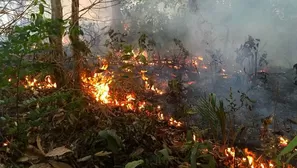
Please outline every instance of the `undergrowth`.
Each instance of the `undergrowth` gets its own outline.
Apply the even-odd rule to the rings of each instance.
[[[38,81],[42,80],[49,75],[55,77],[54,69],[56,65],[54,60],[48,59],[53,56],[49,51],[53,49],[47,38],[55,32],[51,32],[52,20],[45,18],[42,12],[33,15],[29,25],[14,28],[6,41],[0,45],[0,62],[3,66],[0,75],[0,106],[1,110],[0,125],[0,161],[7,167],[120,167],[133,168],[137,166],[148,167],[177,167],[181,168],[212,167],[230,167],[232,163],[232,158],[226,156],[225,151],[227,147],[236,145],[236,141],[241,134],[243,128],[235,124],[235,117],[237,112],[244,107],[251,110],[253,101],[244,93],[239,92],[239,99],[235,98],[230,88],[230,94],[226,101],[217,99],[216,95],[201,96],[195,105],[188,102],[190,87],[186,87],[184,76],[191,69],[186,64],[189,53],[178,39],[173,40],[174,49],[170,58],[147,58],[144,53],[156,54],[152,40],[145,35],[141,35],[135,42],[127,43],[124,35],[113,31],[109,32],[110,40],[106,43],[110,51],[105,58],[113,72],[113,80],[110,84],[111,99],[121,100],[126,98],[124,94],[131,93],[136,94],[135,102],[146,100],[149,101],[144,109],[134,111],[125,109],[121,106],[112,107],[101,102],[84,90],[79,95],[73,87],[61,87],[41,88],[37,85],[28,86],[27,78],[34,77]],[[193,115],[201,117],[196,122],[196,127],[191,127],[185,122],[181,125],[176,127],[166,120],[160,118],[160,111],[155,108],[159,105],[173,107],[173,115],[170,110],[164,111],[165,118],[173,117],[184,121]],[[285,158],[287,164],[296,153],[289,154],[297,145],[296,137],[275,159],[277,164],[281,164]],[[164,95],[145,91],[153,86],[162,86],[155,82],[160,75],[165,77],[167,91]],[[91,73],[85,74],[87,78],[95,74],[101,74],[109,70],[97,68]],[[149,77],[148,82],[149,88],[144,86],[142,70],[146,70]],[[155,62],[159,68],[151,68],[149,63]],[[65,76],[69,76],[69,70],[63,67]],[[165,59],[171,59],[170,63],[160,63]],[[247,162],[242,166],[248,166]]]

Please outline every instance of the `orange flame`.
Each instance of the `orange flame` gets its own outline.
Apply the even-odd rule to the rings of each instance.
[[[25,76],[25,82],[24,87],[26,88],[30,88],[31,90],[35,90],[36,88],[41,89],[45,89],[56,88],[57,86],[58,85],[54,82],[52,80],[51,75],[50,77],[49,75],[45,77],[44,81],[40,81],[40,83],[36,78],[30,79],[29,76]],[[10,80],[11,82],[11,79]]]
[[[283,147],[288,145],[288,141],[290,140],[283,138],[285,137],[279,137],[279,145]]]

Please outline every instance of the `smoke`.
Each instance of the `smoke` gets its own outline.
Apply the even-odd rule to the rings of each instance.
[[[139,35],[138,32],[146,33],[149,37],[153,37],[157,44],[160,50],[167,50],[174,38],[181,40],[185,48],[190,52],[192,56],[203,56],[205,61],[211,61],[210,55],[206,51],[211,51],[220,50],[223,55],[222,59],[223,63],[222,68],[226,69],[226,73],[237,76],[233,79],[226,81],[218,79],[201,81],[199,85],[205,85],[205,92],[215,92],[218,96],[227,97],[229,93],[229,88],[232,87],[233,92],[240,90],[247,93],[251,98],[257,100],[255,107],[258,112],[263,115],[268,115],[276,110],[282,113],[289,113],[294,111],[295,106],[285,106],[285,102],[297,101],[294,95],[297,89],[294,89],[293,81],[294,76],[292,68],[297,61],[297,56],[295,55],[297,48],[297,31],[296,33],[297,19],[297,1],[291,0],[224,0],[208,1],[210,0],[165,0],[161,1],[157,0],[126,0],[106,11],[104,11],[104,15],[112,20],[108,25],[115,30],[126,31],[130,35]],[[245,84],[250,79],[242,74],[237,74],[233,72],[244,69],[236,63],[236,55],[235,50],[247,40],[249,35],[260,40],[259,50],[261,55],[265,50],[268,54],[267,58],[270,67],[282,66],[282,69],[271,68],[269,69],[282,75],[269,75],[268,80],[272,85],[258,84],[252,89],[250,84]],[[276,96],[275,91],[280,89],[281,95]],[[102,36],[101,43],[105,41],[104,36]],[[241,83],[236,79],[240,78]],[[283,72],[288,72],[284,76]],[[288,92],[292,94],[286,96]],[[99,27],[98,30],[103,31]]]
[[[230,58],[234,57],[234,50],[240,46],[244,42],[248,35],[261,39],[261,45],[268,53],[271,64],[290,67],[289,62],[297,62],[297,57],[293,55],[296,51],[297,38],[297,34],[294,30],[297,22],[297,13],[291,9],[297,6],[297,2],[289,0],[280,1],[274,0],[253,1],[237,0],[197,1],[193,0],[175,1],[156,1],[158,0],[145,1],[129,0],[126,4],[121,7],[122,11],[132,26],[139,25],[138,30],[153,33],[160,31],[169,38],[180,38],[185,44],[188,49],[194,54],[205,54],[205,49],[210,48],[214,48],[223,50],[226,58]],[[197,7],[197,11],[192,11],[190,7],[196,4],[192,2],[196,2]]]

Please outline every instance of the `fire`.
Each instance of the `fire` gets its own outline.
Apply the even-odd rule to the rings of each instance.
[[[148,58],[148,54],[146,50],[142,51],[138,50],[140,49],[134,49],[136,50],[132,50],[132,52],[134,55],[135,56],[143,55],[147,60]]]
[[[144,82],[145,82],[145,86],[144,86],[146,89],[147,90],[153,91],[158,94],[162,95],[164,92],[161,90],[157,88],[153,85],[150,85],[148,81],[150,79],[144,75],[146,74],[144,73],[148,72],[145,70],[141,70],[141,77]]]
[[[131,91],[128,91],[131,93],[123,93],[120,97],[116,96],[112,96],[114,91],[111,87],[114,82],[117,82],[115,74],[111,69],[108,69],[109,65],[107,60],[98,58],[102,65],[100,69],[105,71],[98,73],[96,73],[89,77],[84,72],[82,75],[82,80],[85,91],[93,97],[94,97],[97,102],[111,106],[125,107],[126,109],[134,111],[140,110],[144,110],[148,103],[144,101],[139,101],[137,95]],[[145,90],[154,92],[158,94],[163,94],[164,92],[156,87],[156,86],[149,83],[150,79],[146,76],[147,70],[142,70],[138,73],[140,73],[142,81],[144,81],[144,86]],[[135,56],[141,54],[147,57],[147,52],[145,51],[141,52],[137,50],[132,50],[132,52]]]
[[[201,67],[204,69],[208,69],[208,67],[204,65],[204,66]]]
[[[226,156],[230,156],[234,158],[235,156],[235,150],[232,146],[232,148],[228,147],[230,148],[225,149],[225,154]]]
[[[169,125],[176,126],[176,127],[180,127],[182,124],[182,122],[176,120],[171,117],[169,120]]]
[[[190,81],[186,84],[191,85],[197,83],[194,81]]]
[[[164,116],[163,113],[158,113],[158,116],[159,120],[164,120]]]
[[[236,154],[236,151],[234,147],[229,147],[225,149],[225,156],[227,156],[225,164],[228,165],[233,168],[237,167],[239,168],[243,168],[247,167],[252,168],[276,168],[276,165],[271,161],[265,161],[262,157],[262,155],[259,157],[256,156],[256,154],[250,151],[246,148],[243,151],[243,153],[239,150],[238,154]],[[244,156],[241,155],[244,154]],[[289,165],[288,167],[290,167]]]
[[[279,137],[279,145],[283,147],[287,146],[289,140],[284,138],[285,137]]]
[[[57,86],[57,84],[56,83],[52,81],[52,77],[48,75],[44,79],[44,81],[40,81],[40,83],[36,78],[30,79],[29,76],[26,76],[25,78],[25,82],[24,87],[26,88],[30,88],[31,90],[35,90],[35,88],[41,89],[45,89],[56,88]],[[11,79],[10,80],[11,82]]]
[[[108,70],[109,66],[108,61],[104,59],[100,59],[102,65],[100,69],[105,71],[104,72],[96,73],[89,77],[84,73],[81,77],[85,91],[89,94],[98,102],[111,106],[125,107],[126,109],[134,111],[141,111],[145,110],[149,102],[143,101],[139,101],[139,98],[136,93],[130,92],[121,94],[123,99],[111,96],[111,84],[115,81],[115,77],[114,72],[111,72]],[[261,162],[259,158],[257,160],[255,154],[246,148],[244,150],[245,157],[236,157],[236,152],[234,147],[229,147],[224,150],[224,155],[232,159],[234,163],[240,167],[244,164],[248,164],[252,168],[260,167],[263,168],[272,168],[276,166],[271,162]],[[25,87],[32,89],[37,88],[41,89],[52,88],[56,88],[56,82],[55,84],[50,76],[46,76],[44,81],[39,82],[36,78],[30,79],[27,75],[25,78]],[[145,90],[148,91],[153,91],[154,93],[162,95],[164,92],[156,87],[156,86],[150,83],[150,78],[146,74],[148,70],[142,70],[137,74],[140,74],[141,80],[143,81]],[[156,109],[157,111],[157,116],[159,120],[165,120],[170,126],[179,127],[183,126],[185,123],[174,119],[173,117],[164,116],[161,110],[161,106],[159,104]],[[203,57],[199,56],[198,55],[192,63],[197,66],[199,65],[202,69],[207,69],[207,66],[198,64],[203,61]],[[146,58],[148,58],[148,55],[146,51],[133,50],[132,53],[135,55],[142,55]],[[288,143],[288,140],[282,137],[279,137],[280,145],[285,147]],[[193,135],[193,141],[198,141],[196,135]],[[195,81],[191,81],[187,84],[191,85],[195,83]],[[172,67],[178,69],[178,66],[174,66]],[[225,69],[222,69],[223,73],[225,72]],[[7,79],[10,81],[12,79]]]
[[[83,83],[87,83],[93,86],[93,90],[90,91],[93,95],[96,101],[99,101],[105,104],[106,104],[110,103],[109,86],[108,86],[112,81],[112,76],[104,76],[100,73],[95,73],[93,77],[85,77],[85,75],[82,76],[82,81]]]

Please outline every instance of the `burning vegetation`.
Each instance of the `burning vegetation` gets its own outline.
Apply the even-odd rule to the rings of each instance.
[[[172,142],[174,147],[170,147],[176,151],[180,151],[183,156],[185,151],[189,151],[191,156],[196,155],[200,157],[193,159],[191,157],[190,164],[194,167],[199,167],[203,165],[224,167],[230,167],[239,168],[243,167],[260,168],[272,168],[277,167],[277,162],[264,154],[252,152],[247,148],[237,148],[235,139],[232,140],[225,136],[227,132],[235,138],[243,134],[236,132],[237,136],[233,135],[230,125],[224,122],[228,121],[224,108],[222,101],[217,106],[215,95],[210,95],[209,99],[201,100],[199,106],[198,111],[205,112],[200,114],[203,117],[210,117],[207,115],[216,115],[218,119],[209,120],[210,123],[216,121],[220,122],[221,134],[222,138],[214,139],[216,141],[210,141],[205,138],[207,134],[196,133],[189,130],[184,131],[190,126],[185,119],[185,115],[176,119],[169,113],[163,110],[167,103],[156,101],[156,99],[164,100],[164,98],[173,97],[173,101],[177,104],[176,108],[189,110],[189,108],[184,106],[179,106],[184,102],[179,98],[187,94],[183,91],[190,89],[186,87],[199,84],[199,81],[196,77],[191,79],[191,75],[199,76],[203,73],[207,73],[208,66],[215,65],[215,70],[219,65],[216,59],[212,56],[214,62],[204,62],[205,59],[201,56],[192,56],[190,59],[185,57],[184,61],[176,63],[175,59],[157,59],[152,56],[145,49],[133,49],[129,45],[120,50],[113,50],[108,57],[98,57],[98,65],[92,73],[83,72],[81,76],[83,93],[95,101],[95,105],[108,107],[109,110],[118,109],[123,113],[128,113],[133,112],[140,115],[144,114],[154,120],[160,123],[164,123],[160,129],[156,124],[155,126],[157,130],[163,132],[158,135],[151,135],[152,140],[157,140],[160,135],[163,139],[169,133],[180,138],[176,142]],[[42,80],[27,76],[20,83],[27,89],[31,90],[36,95],[44,90],[58,88],[52,77],[48,75]],[[278,136],[274,144],[277,150],[287,147],[289,140],[282,136]],[[269,131],[268,127],[271,123],[272,118],[267,118],[263,123],[263,137],[267,138]],[[225,69],[222,68],[216,73],[224,79],[229,79]],[[229,101],[234,111],[238,110],[232,99],[232,90]],[[2,148],[8,148],[10,143],[11,139],[8,139],[2,143]],[[169,151],[169,146],[162,151],[163,157],[173,153]],[[182,139],[187,139],[185,146],[179,144]],[[64,116],[64,112],[55,115],[53,119],[59,117]],[[242,104],[246,98],[242,93],[241,98]],[[179,164],[187,167],[187,161]],[[166,125],[173,127],[171,130],[167,130]],[[187,76],[186,81],[183,76]],[[212,111],[207,113],[207,109]],[[170,153],[165,155],[165,151]],[[185,138],[190,135],[191,138]],[[10,78],[8,81],[13,82]],[[192,114],[193,112],[187,112]],[[231,147],[227,146],[234,145]]]
[[[295,163],[297,139],[292,126],[288,122],[297,124],[294,119],[280,122],[275,110],[267,117],[249,119],[257,110],[257,101],[249,97],[250,93],[240,91],[240,86],[249,87],[256,92],[263,90],[276,92],[271,96],[276,105],[280,98],[278,85],[272,89],[269,83],[272,74],[268,66],[267,52],[259,50],[260,40],[251,36],[235,51],[237,66],[225,63],[223,51],[212,48],[198,54],[190,53],[179,39],[167,40],[163,46],[154,41],[154,35],[139,34],[136,38],[133,32],[133,24],[123,23],[124,33],[108,30],[106,45],[108,52],[102,56],[92,57],[92,52],[85,42],[78,37],[83,34],[76,22],[72,22],[69,31],[73,57],[69,66],[67,55],[63,50],[62,44],[52,37],[63,37],[63,33],[55,27],[65,29],[67,22],[57,23],[43,17],[44,7],[40,2],[39,7],[41,13],[32,15],[32,23],[23,27],[16,27],[5,42],[0,45],[0,62],[4,64],[0,77],[1,92],[0,103],[1,114],[0,121],[0,163],[14,167],[114,167],[134,168],[138,166],[146,167],[195,168],[199,167],[262,168],[293,167]],[[223,89],[228,96],[220,94]],[[93,62],[91,67],[87,61]],[[291,87],[291,93],[296,89]],[[297,72],[297,65],[293,66]]]

